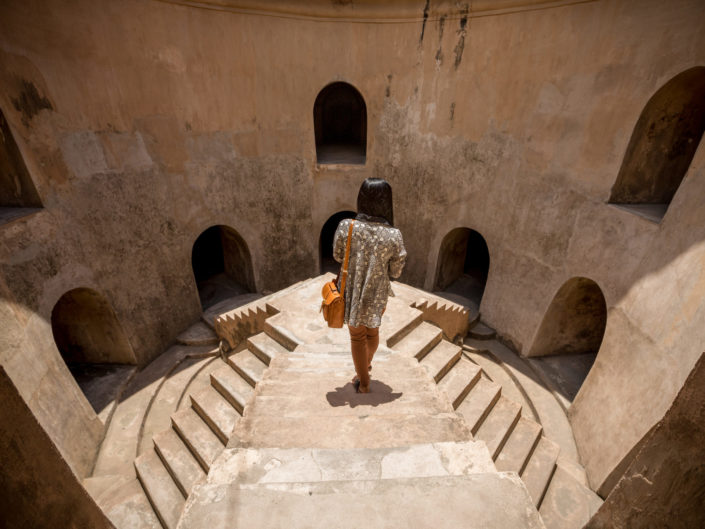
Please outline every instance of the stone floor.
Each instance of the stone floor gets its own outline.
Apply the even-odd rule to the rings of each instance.
[[[555,391],[563,401],[569,404],[573,401],[589,372],[596,358],[597,353],[587,353],[574,355],[559,355],[530,358],[531,362],[541,374],[549,387]]]

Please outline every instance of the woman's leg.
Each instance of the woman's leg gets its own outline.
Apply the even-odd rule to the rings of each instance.
[[[352,356],[355,368],[360,385],[358,391],[364,393],[369,392],[370,378],[368,368],[369,364],[368,360],[367,343],[367,328],[363,326],[355,327],[349,325],[349,329],[351,340],[351,348]]]

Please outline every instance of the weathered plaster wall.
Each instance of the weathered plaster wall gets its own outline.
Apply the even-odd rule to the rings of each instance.
[[[0,528],[44,529],[48,526],[70,529],[108,529],[114,527],[87,493],[37,421],[8,376],[0,365],[0,422],[2,429],[0,440],[0,458],[3,464],[0,476]]]
[[[604,528],[623,529],[638,527],[658,527],[691,528],[705,526],[705,510],[702,505],[705,500],[705,444],[701,443],[705,435],[705,353],[700,358],[674,402],[665,415],[643,439],[641,448],[622,478],[593,518],[586,527],[590,529]]]
[[[46,323],[59,296],[75,287],[90,287],[105,296],[121,321],[139,364],[152,358],[201,313],[189,261],[192,244],[202,231],[215,223],[233,227],[249,245],[256,289],[274,290],[318,272],[318,238],[324,222],[337,211],[354,209],[358,186],[366,176],[384,176],[394,188],[396,222],[406,236],[409,261],[402,280],[431,289],[442,237],[457,226],[475,229],[486,239],[492,261],[481,309],[484,319],[526,353],[557,290],[570,277],[589,277],[603,289],[609,319],[602,351],[573,408],[576,436],[593,484],[600,485],[638,439],[662,416],[688,373],[705,339],[696,324],[705,307],[695,271],[702,271],[702,147],[661,226],[606,204],[636,121],[653,92],[681,71],[705,63],[704,7],[699,0],[669,2],[608,0],[474,17],[470,7],[430,3],[424,19],[424,2],[400,2],[405,17],[413,6],[418,16],[387,24],[363,20],[292,18],[197,8],[156,1],[93,2],[78,0],[69,9],[58,3],[37,0],[4,3],[0,10],[0,103],[46,209],[34,216],[0,227],[0,282],[5,329],[0,360],[41,422],[80,474],[91,466],[80,451],[63,442],[77,426],[97,420],[83,400],[73,424],[53,423],[49,410],[69,408],[82,398],[77,388],[59,403],[46,400],[43,377],[51,377],[59,388],[72,386]],[[363,166],[316,166],[312,108],[319,90],[336,79],[352,83],[365,98],[368,114],[367,164]],[[661,388],[657,398],[644,399],[641,390],[655,385]],[[342,17],[360,6],[335,6]],[[694,287],[700,296],[684,303]],[[624,384],[637,371],[638,383]],[[598,418],[594,409],[610,410]]]

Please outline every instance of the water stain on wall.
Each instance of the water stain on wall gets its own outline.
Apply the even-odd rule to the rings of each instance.
[[[22,122],[26,126],[31,119],[43,109],[53,110],[53,107],[47,97],[40,94],[35,85],[29,81],[23,79],[19,81],[21,88],[19,96],[11,99],[13,105],[16,110],[22,113]]]

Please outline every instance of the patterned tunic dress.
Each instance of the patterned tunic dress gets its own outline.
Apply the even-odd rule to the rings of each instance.
[[[388,296],[394,296],[389,279],[399,277],[405,264],[407,253],[404,246],[401,231],[383,223],[355,220],[353,227],[347,278],[345,290],[345,321],[348,325],[357,326],[363,325],[370,328],[380,327],[382,313],[386,307]],[[334,237],[333,254],[336,261],[343,263],[349,227],[351,219],[344,219],[339,224]]]

